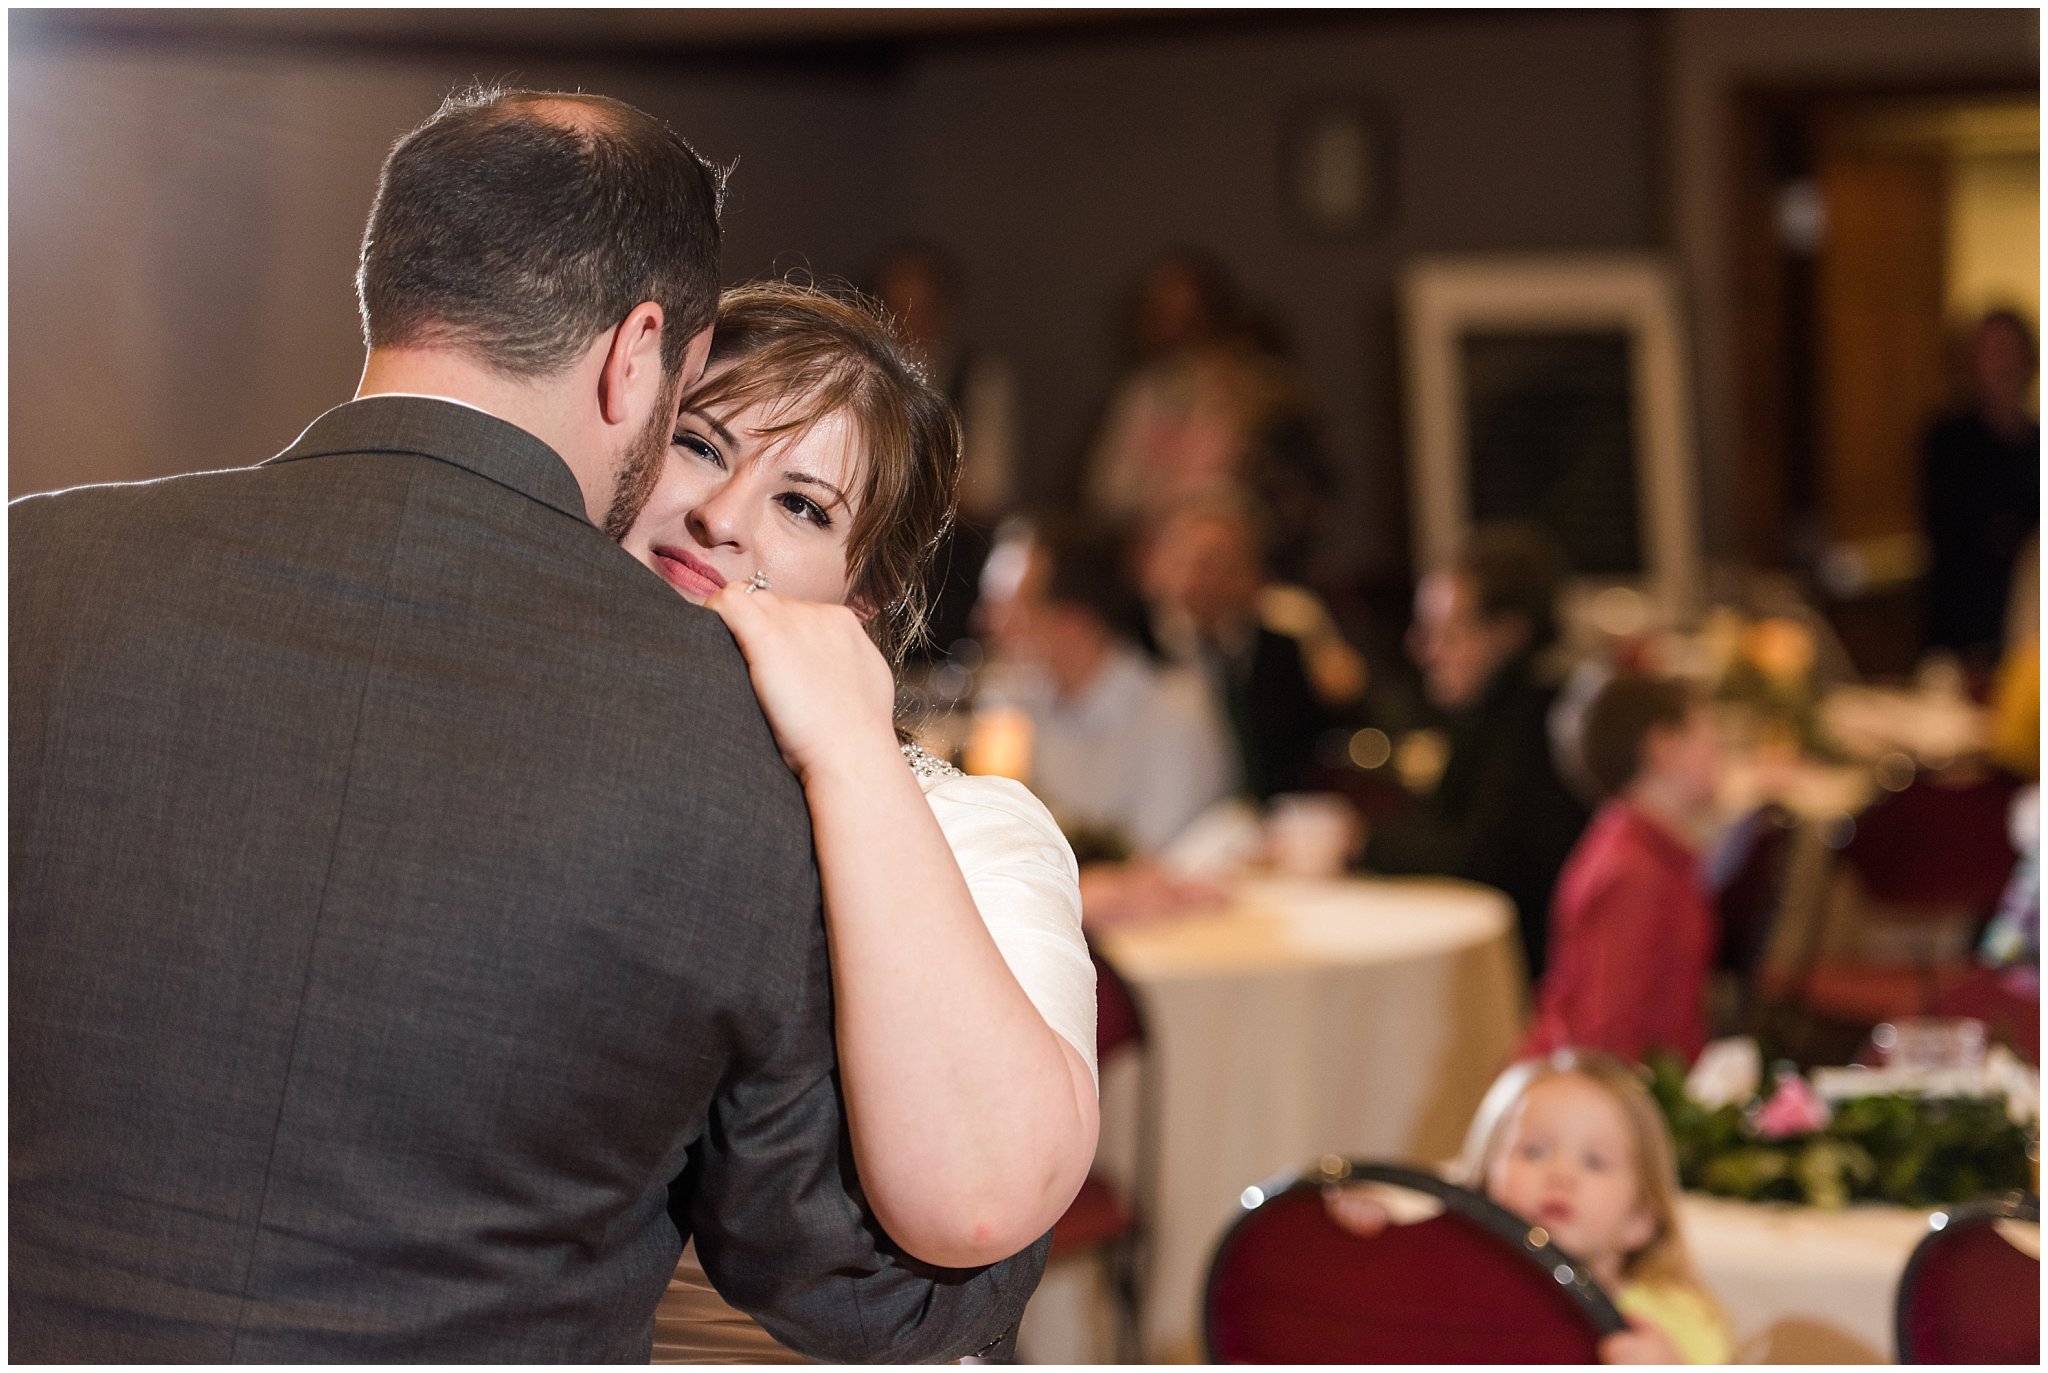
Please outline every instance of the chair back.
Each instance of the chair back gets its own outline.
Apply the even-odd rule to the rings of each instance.
[[[1768,804],[1751,813],[1730,830],[1717,855],[1712,876],[1720,930],[1716,967],[1736,974],[1745,983],[1755,974],[1770,941],[1782,903],[1795,821],[1783,808]]]
[[[2039,1223],[2038,1198],[2016,1193],[1967,1205],[1932,1219],[1933,1227],[1916,1248],[1901,1279],[1895,1310],[1898,1356],[1901,1363],[2040,1363],[2040,1260],[2017,1249],[1998,1229],[1998,1220]]]
[[[1989,912],[1997,903],[2018,858],[2009,838],[2008,810],[2018,785],[2008,776],[1989,774],[1977,781],[1955,786],[1920,776],[1902,791],[1884,796],[1856,819],[1856,830],[1842,855],[1872,897],[1901,908],[1938,911],[1958,907]]]
[[[1149,1032],[1135,990],[1090,943],[1089,950],[1097,980],[1096,1048],[1098,1064],[1105,1068],[1118,1053],[1132,1055],[1134,1098],[1120,1099],[1133,1110],[1129,1177],[1124,1185],[1114,1185],[1093,1168],[1070,1206],[1054,1226],[1050,1261],[1056,1262],[1082,1254],[1101,1253],[1106,1260],[1104,1272],[1116,1310],[1116,1361],[1137,1362],[1141,1351],[1142,1293],[1147,1252],[1147,1219],[1152,1206],[1157,1147],[1157,1077],[1146,1049]],[[1109,1118],[1112,1094],[1104,1097],[1105,1119]]]
[[[1933,1015],[1945,1017],[1970,1017],[1984,1022],[1989,1040],[2006,1045],[2027,1062],[2038,1066],[2040,1039],[2040,1012],[2038,970],[2027,968],[1977,968],[1937,994],[1930,1009]]]
[[[1309,1173],[1247,1190],[1243,1212],[1218,1245],[1209,1272],[1203,1315],[1210,1363],[1593,1363],[1600,1337],[1624,1328],[1622,1320],[1599,1285],[1540,1232],[1478,1194],[1407,1167],[1334,1159]],[[1322,1193],[1333,1182],[1374,1181],[1426,1193],[1444,1202],[1442,1213],[1412,1224],[1393,1224],[1371,1238],[1353,1234],[1328,1217]]]
[[[1096,974],[1097,1001],[1096,1045],[1098,1062],[1104,1061],[1127,1045],[1142,1048],[1148,1037],[1145,1021],[1133,990],[1117,971],[1091,944],[1089,952]]]

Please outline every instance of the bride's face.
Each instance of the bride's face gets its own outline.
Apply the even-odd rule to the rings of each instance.
[[[847,556],[854,511],[849,502],[863,475],[855,428],[844,412],[830,413],[797,434],[761,432],[778,419],[771,401],[717,417],[694,409],[686,399],[656,488],[621,543],[687,599],[700,604],[725,582],[744,582],[758,571],[781,596],[844,604],[850,593]]]

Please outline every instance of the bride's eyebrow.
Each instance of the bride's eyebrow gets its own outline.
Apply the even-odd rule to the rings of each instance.
[[[783,479],[792,483],[819,487],[830,494],[833,502],[843,506],[847,504],[846,497],[843,491],[832,483],[814,475],[798,470],[785,470],[782,474]]]
[[[682,409],[683,414],[694,416],[713,430],[723,443],[729,446],[737,446],[737,441],[732,433],[715,417],[706,411],[687,406]]]

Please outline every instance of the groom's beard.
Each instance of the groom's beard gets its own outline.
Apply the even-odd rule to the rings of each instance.
[[[668,447],[672,443],[678,397],[671,395],[655,407],[643,432],[622,454],[612,499],[603,521],[603,532],[615,541],[622,540],[651,496],[661,474]]]

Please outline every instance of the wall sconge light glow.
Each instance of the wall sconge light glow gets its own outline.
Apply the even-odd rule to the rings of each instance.
[[[1624,586],[1615,586],[1602,591],[1595,598],[1592,609],[1593,622],[1603,633],[1615,637],[1625,637],[1640,633],[1648,623],[1649,613],[1647,600],[1635,589]]]

